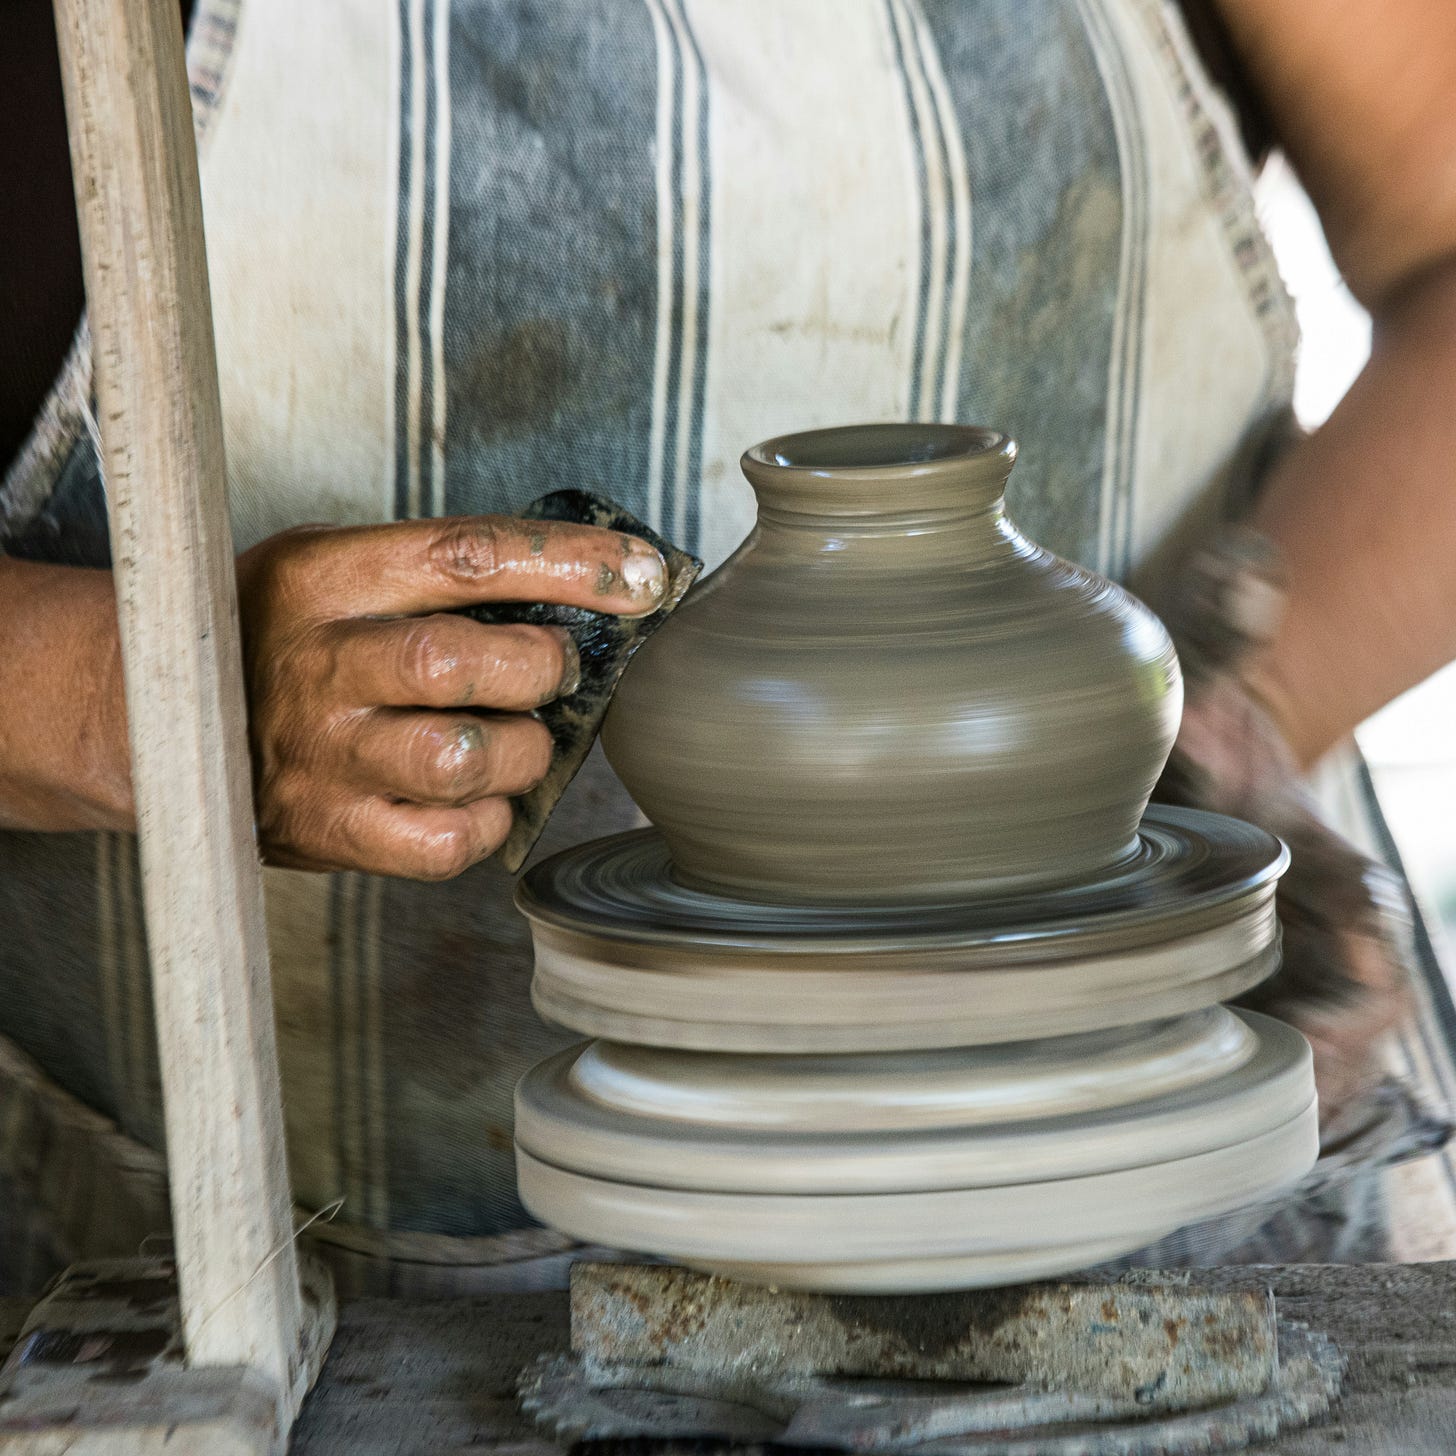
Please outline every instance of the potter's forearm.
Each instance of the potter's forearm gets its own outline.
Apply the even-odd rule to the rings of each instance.
[[[1456,248],[1456,110],[1449,101],[1456,88],[1456,6],[1432,0],[1214,0],[1276,132],[1314,202],[1342,274],[1360,301],[1375,312]]]
[[[1368,366],[1326,424],[1281,461],[1260,506],[1258,521],[1283,551],[1289,576],[1289,606],[1279,632],[1252,668],[1252,683],[1267,700],[1302,764],[1310,765],[1377,709],[1456,657],[1456,266],[1455,261],[1416,280],[1378,316],[1373,353]]]
[[[129,829],[133,822],[125,708],[111,573],[0,558],[0,780],[0,828],[42,830]]]

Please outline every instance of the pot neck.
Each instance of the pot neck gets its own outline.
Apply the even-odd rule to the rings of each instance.
[[[913,543],[923,552],[937,537],[962,560],[1014,550],[1019,537],[1004,515],[1004,488],[1016,451],[1015,443],[995,432],[971,427],[909,424],[853,427],[778,437],[746,452],[741,464],[758,500],[759,544],[778,542],[791,549],[872,552],[891,542]]]

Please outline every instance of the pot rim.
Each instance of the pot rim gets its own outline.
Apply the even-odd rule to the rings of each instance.
[[[749,448],[741,458],[741,468],[766,508],[816,514],[894,514],[909,509],[949,509],[993,505],[999,500],[1018,451],[1017,443],[1003,432],[988,427],[922,422],[886,422],[831,427],[778,435]]]

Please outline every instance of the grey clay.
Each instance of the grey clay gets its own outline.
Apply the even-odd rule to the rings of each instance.
[[[864,426],[784,436],[749,449],[741,463],[758,499],[758,524],[739,549],[642,649],[624,678],[602,732],[608,757],[630,792],[669,842],[675,873],[687,882],[755,898],[804,904],[947,900],[1068,883],[1102,870],[1132,852],[1138,823],[1173,740],[1181,708],[1181,680],[1173,646],[1156,616],[1121,588],[1030,543],[1004,514],[1003,492],[1017,449],[1006,436],[981,428],[912,424]]]

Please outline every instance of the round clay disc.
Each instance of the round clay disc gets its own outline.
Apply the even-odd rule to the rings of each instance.
[[[566,1050],[529,1071],[516,1090],[517,1147],[545,1163],[591,1177],[677,1190],[814,1195],[967,1189],[1045,1183],[1178,1160],[1257,1139],[1301,1115],[1314,1097],[1310,1048],[1296,1031],[1268,1018],[1215,1007],[1170,1024],[1009,1046],[929,1053],[774,1058],[649,1050],[595,1043]]]
[[[1246,1066],[1259,1046],[1255,1023],[1223,1007],[1209,1007],[1176,1019],[1040,1041],[917,1053],[777,1056],[697,1053],[597,1041],[564,1053],[563,1088],[574,1097],[624,1115],[696,1126],[765,1134],[934,1130],[948,1126],[983,1127],[1101,1111],[1183,1091]]]
[[[880,1051],[962,1046],[1067,1034],[1175,1015],[1234,996],[1265,978],[1278,963],[1274,892],[1289,856],[1278,840],[1240,820],[1154,805],[1147,813],[1134,854],[1094,882],[955,906],[794,907],[731,899],[680,885],[673,877],[664,842],[650,829],[588,843],[546,861],[524,877],[516,899],[531,922],[535,949],[534,1003],[545,1018],[586,1034],[665,1047],[768,1053]]]
[[[582,1240],[641,1251],[736,1277],[793,1287],[879,1292],[1005,1284],[1072,1270],[1146,1245],[1181,1227],[1272,1196],[1294,1183],[1313,1164],[1318,1150],[1317,1110],[1313,1100],[1298,1116],[1258,1137],[1169,1162],[1037,1183],[917,1192],[825,1195],[739,1193],[669,1189],[599,1178],[554,1167],[517,1147],[518,1180],[522,1202],[536,1217]]]

